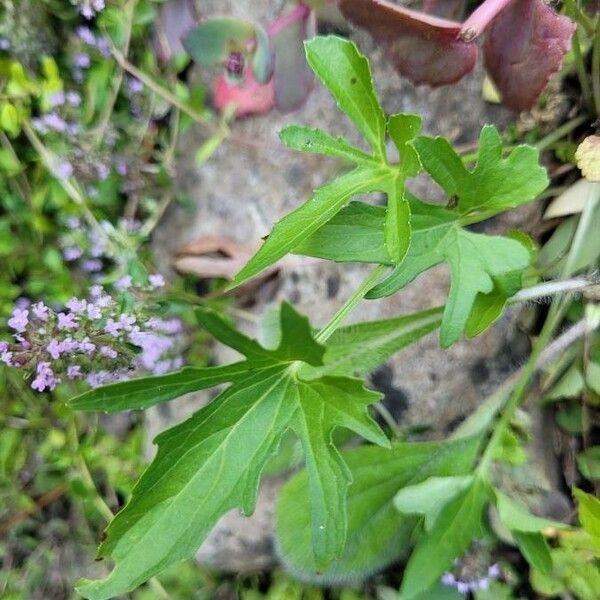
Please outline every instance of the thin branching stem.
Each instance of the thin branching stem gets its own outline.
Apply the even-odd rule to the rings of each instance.
[[[326,342],[333,333],[356,306],[364,297],[366,294],[381,278],[388,266],[384,265],[378,265],[365,279],[339,310],[335,314],[331,319],[319,332],[315,338],[317,342],[322,343]]]

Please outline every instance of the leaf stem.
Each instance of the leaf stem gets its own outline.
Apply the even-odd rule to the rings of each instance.
[[[588,116],[583,115],[568,121],[540,140],[535,145],[536,148],[541,151],[546,149],[569,134],[579,126],[588,120]]]
[[[357,289],[331,319],[318,333],[315,338],[317,342],[322,343],[326,342],[327,340],[339,326],[348,315],[364,297],[367,292],[377,283],[385,271],[389,267],[386,265],[378,265],[365,279]]]
[[[22,123],[22,129],[29,141],[40,157],[44,165],[49,172],[56,177],[60,185],[73,202],[80,207],[84,217],[92,229],[94,229],[112,251],[114,256],[121,253],[114,248],[113,241],[99,223],[89,207],[85,198],[78,186],[69,178],[60,177],[56,172],[56,156],[50,152],[36,134],[28,121],[24,120]]]
[[[530,356],[516,382],[512,393],[498,422],[495,427],[480,461],[478,471],[484,474],[489,467],[500,444],[515,414],[525,397],[532,378],[535,373],[540,357],[562,321],[570,302],[570,297],[568,295],[555,300],[552,304],[541,332],[535,342]],[[575,271],[579,257],[591,228],[594,213],[598,199],[593,189],[590,191],[582,214],[564,267],[562,273],[563,277],[569,277]]]
[[[600,116],[600,16],[597,19],[592,52],[592,83],[594,103],[597,116]]]
[[[124,70],[120,64],[113,79],[109,97],[105,105],[103,112],[95,129],[95,143],[99,144],[103,139],[107,128],[124,79]],[[129,53],[133,24],[133,19],[136,5],[138,0],[131,0],[126,3],[124,10],[125,20],[125,35],[123,47],[123,54],[125,57]]]
[[[572,47],[574,59],[574,62],[582,93],[586,106],[591,110],[594,106],[594,102],[590,85],[587,74],[579,36],[579,32],[576,28],[572,40]]]

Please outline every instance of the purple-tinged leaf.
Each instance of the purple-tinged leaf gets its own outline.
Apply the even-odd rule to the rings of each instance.
[[[409,10],[383,0],[340,0],[340,8],[345,17],[353,23],[368,30],[378,43],[382,44],[396,69],[415,84],[427,84],[435,87],[455,83],[473,69],[477,58],[477,47],[458,38],[461,27],[460,23]]]
[[[569,50],[571,38],[576,26],[571,20],[566,17],[557,15],[543,0],[515,0],[495,18],[488,29],[484,46],[485,66],[502,96],[504,104],[517,112],[530,109],[546,86],[551,76],[560,69],[565,53]]]
[[[235,114],[237,118],[253,114],[267,113],[274,107],[274,88],[272,80],[265,84],[258,83],[250,68],[246,68],[245,79],[239,84],[229,82],[224,75],[220,75],[215,79],[213,93],[213,101],[215,108],[222,112],[230,106],[235,104]]]
[[[423,0],[423,12],[432,15],[446,19],[455,20],[459,20],[464,16],[466,0]]]
[[[153,38],[153,43],[160,61],[166,63],[175,56],[185,51],[181,40],[188,31],[191,30],[198,20],[193,4],[192,0],[170,0],[161,6],[158,17],[155,24],[155,30]]]

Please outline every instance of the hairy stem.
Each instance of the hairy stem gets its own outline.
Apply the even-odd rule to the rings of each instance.
[[[367,292],[378,282],[385,271],[388,267],[385,265],[378,265],[365,279],[353,294],[335,314],[332,318],[319,332],[315,338],[317,342],[322,343],[326,342],[327,340],[356,306],[364,297]]]
[[[551,306],[547,317],[541,332],[534,344],[531,355],[515,383],[513,391],[498,422],[495,427],[481,459],[478,469],[480,473],[485,473],[492,461],[514,416],[524,399],[529,388],[530,383],[536,371],[538,363],[545,349],[551,341],[554,334],[562,321],[570,302],[570,296],[568,295],[555,300]],[[563,277],[569,277],[574,271],[588,235],[591,233],[591,227],[598,198],[592,189],[588,197],[581,217],[562,273]]]

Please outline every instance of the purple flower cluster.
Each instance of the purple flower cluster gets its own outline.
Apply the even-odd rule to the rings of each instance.
[[[97,13],[101,12],[105,7],[105,0],[80,0],[79,12],[85,19],[90,20],[95,17]]]
[[[493,564],[487,569],[487,573],[480,577],[470,580],[463,580],[459,578],[454,574],[450,572],[445,573],[441,578],[441,582],[444,586],[453,587],[461,594],[466,595],[471,592],[474,592],[478,590],[488,590],[491,580],[498,579],[501,575],[501,570],[498,564]]]
[[[136,313],[121,312],[116,301],[100,286],[93,286],[88,299],[73,298],[67,302],[64,311],[54,311],[41,302],[16,307],[6,323],[13,333],[14,342],[0,341],[0,361],[9,367],[20,368],[31,377],[31,388],[40,392],[53,390],[63,380],[85,379],[89,385],[95,386],[128,378],[140,372],[161,374],[180,368],[183,364],[181,353],[185,337],[182,322],[178,319],[147,318],[143,311]]]
[[[107,59],[110,55],[110,41],[104,36],[96,36],[88,26],[80,26],[77,30],[77,36],[85,45],[98,51],[103,56]]]

